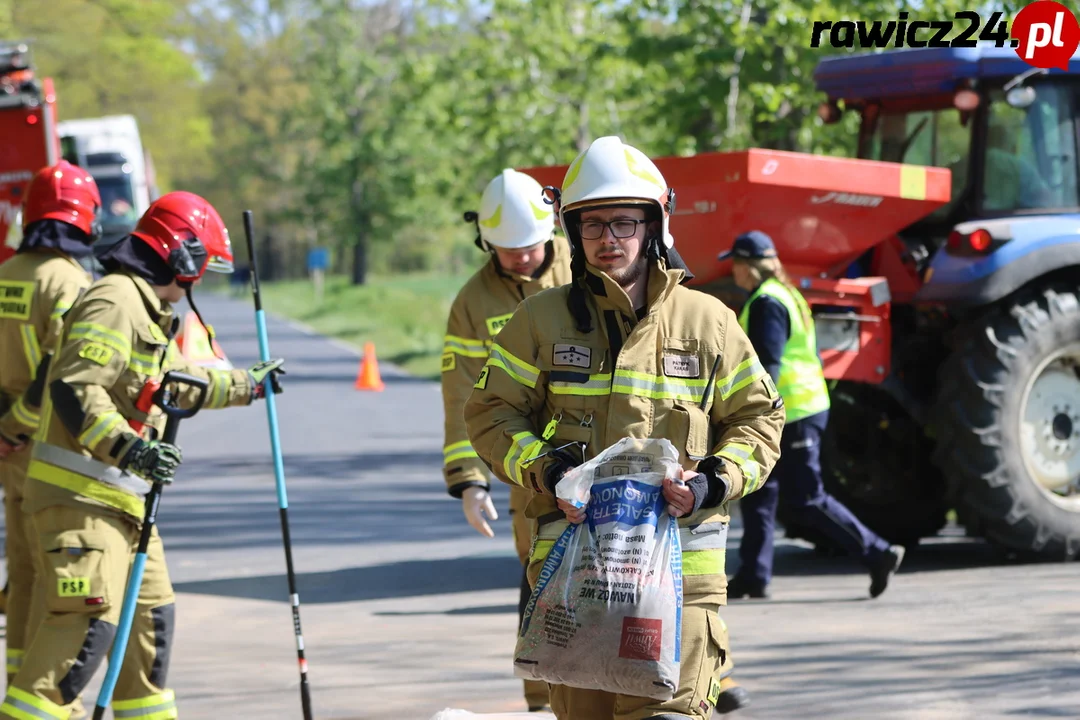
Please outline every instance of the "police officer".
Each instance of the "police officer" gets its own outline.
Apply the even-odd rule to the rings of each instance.
[[[871,575],[870,595],[875,598],[886,589],[890,576],[898,569],[904,554],[903,546],[892,546],[861,523],[853,513],[824,491],[820,463],[820,441],[827,424],[830,398],[817,349],[815,327],[809,306],[785,273],[770,236],[756,230],[737,237],[731,250],[721,254],[721,259],[732,258],[735,284],[751,293],[738,318],[784,401],[788,417],[781,441],[781,455],[770,480],[761,491],[740,500],[744,529],[739,551],[742,564],[728,585],[728,598],[768,598],[772,570],[774,525],[778,498],[789,504],[798,520],[826,534],[867,566]]]
[[[569,248],[565,239],[555,235],[553,211],[544,203],[541,185],[530,176],[507,168],[489,182],[482,196],[479,214],[467,214],[477,225],[477,246],[490,253],[491,259],[469,279],[456,296],[448,320],[442,360],[442,390],[445,415],[444,477],[451,496],[462,500],[464,514],[471,526],[486,537],[495,537],[485,517],[498,519],[490,494],[489,472],[469,442],[462,413],[463,407],[486,360],[491,341],[513,313],[520,301],[541,291],[570,281]],[[519,619],[530,595],[525,570],[532,533],[531,523],[524,513],[529,491],[519,487],[510,489],[511,529],[516,550],[523,565]],[[524,692],[529,711],[544,710],[548,704],[546,684],[525,679]]]
[[[726,602],[724,565],[729,503],[760,488],[777,458],[784,417],[783,405],[731,310],[714,297],[681,286],[688,276],[667,229],[675,198],[658,169],[643,153],[611,136],[595,140],[569,167],[560,192],[555,190],[558,213],[572,246],[572,284],[525,299],[496,339],[464,411],[471,444],[500,480],[531,492],[526,514],[539,520],[528,569],[534,587],[546,555],[569,522],[583,522],[585,515],[555,498],[555,485],[568,469],[588,460],[623,437],[667,438],[678,448],[686,485],[665,483],[663,494],[679,524],[683,545],[684,598],[680,686],[667,702],[550,684],[551,708],[559,719],[628,720],[691,717],[704,719],[745,704],[745,692],[729,680],[732,666],[726,628],[717,611]],[[707,380],[718,357],[714,390],[705,398]]]
[[[230,272],[233,257],[227,229],[215,209],[203,198],[184,192],[172,192],[153,202],[132,233],[98,257],[107,272],[75,303],[65,318],[59,349],[49,367],[41,416],[28,471],[24,507],[32,515],[42,572],[37,585],[45,614],[0,708],[0,718],[62,720],[106,656],[115,637],[129,570],[137,547],[149,481],[171,482],[182,457],[179,448],[158,440],[165,419],[160,410],[142,405],[143,388],[172,368],[209,380],[205,409],[242,405],[264,396],[266,381],[277,391],[282,360],[263,362],[248,370],[208,370],[183,362],[172,339],[179,323],[172,308],[208,270]],[[174,630],[174,595],[156,525],[153,530],[129,646],[114,694],[113,713],[128,719],[165,720],[177,717],[175,698],[165,683]],[[193,403],[196,390],[181,392],[182,404]]]
[[[47,368],[61,332],[63,315],[93,280],[77,260],[91,255],[91,245],[101,233],[97,215],[102,203],[94,178],[83,169],[63,161],[38,171],[27,185],[22,214],[23,218],[22,239],[14,257],[0,266],[0,474],[4,489],[9,600],[7,609],[6,648],[7,680],[9,684],[21,666],[35,620],[41,619],[31,602],[35,573],[33,548],[36,539],[23,512],[24,485],[33,436],[39,424],[42,389]]]

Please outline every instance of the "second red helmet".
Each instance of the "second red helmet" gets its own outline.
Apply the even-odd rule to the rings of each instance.
[[[207,200],[190,192],[177,191],[165,194],[152,203],[140,219],[131,235],[148,244],[166,263],[180,282],[195,282],[207,271],[233,273],[233,255],[228,231],[221,217]]]
[[[63,160],[56,164],[40,169],[29,182],[23,204],[23,229],[35,222],[47,219],[61,221],[76,227],[88,235],[91,242],[101,236],[99,213],[102,203],[98,187],[93,177],[84,169]]]

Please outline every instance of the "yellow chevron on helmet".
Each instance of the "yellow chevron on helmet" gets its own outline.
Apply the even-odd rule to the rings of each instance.
[[[487,184],[481,199],[478,223],[482,240],[492,246],[508,249],[521,249],[549,239],[554,231],[554,215],[544,204],[542,187],[532,176],[507,168]]]
[[[673,240],[668,232],[669,218],[666,206],[669,188],[661,172],[649,157],[636,148],[624,143],[616,136],[605,136],[597,139],[571,163],[564,178],[560,201],[560,220],[566,228],[565,212],[602,205],[632,203],[648,203],[656,206],[661,212],[663,233],[667,247],[673,246]]]

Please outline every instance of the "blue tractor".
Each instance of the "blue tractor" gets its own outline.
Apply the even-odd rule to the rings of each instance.
[[[837,382],[833,389],[833,414],[825,451],[830,487],[870,525],[894,541],[910,544],[941,529],[951,508],[967,530],[1011,554],[1053,560],[1073,560],[1080,551],[1080,192],[1077,148],[1080,141],[1080,52],[1072,58],[1068,71],[1034,69],[1009,48],[979,46],[968,48],[928,48],[828,57],[815,70],[817,88],[828,96],[818,112],[826,122],[837,122],[848,112],[859,115],[858,158],[950,169],[951,200],[895,236],[899,263],[884,263],[878,245],[849,268],[848,276],[886,276],[891,289],[891,368],[883,383]]]

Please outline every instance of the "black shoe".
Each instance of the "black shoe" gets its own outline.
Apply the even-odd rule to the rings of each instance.
[[[870,596],[875,598],[881,595],[886,589],[890,578],[898,569],[905,554],[905,548],[900,545],[893,545],[887,550],[878,555],[873,562],[870,572],[871,577]]]
[[[541,705],[537,706],[531,705],[528,708],[528,712],[550,712],[551,710],[549,705]]]
[[[737,575],[728,581],[727,590],[727,596],[728,600],[736,600],[746,597],[754,599],[768,599],[770,595],[767,585],[760,584],[754,581],[745,581]]]
[[[750,706],[750,697],[748,691],[740,686],[733,686],[722,692],[719,696],[714,709],[717,714],[726,714]]]

